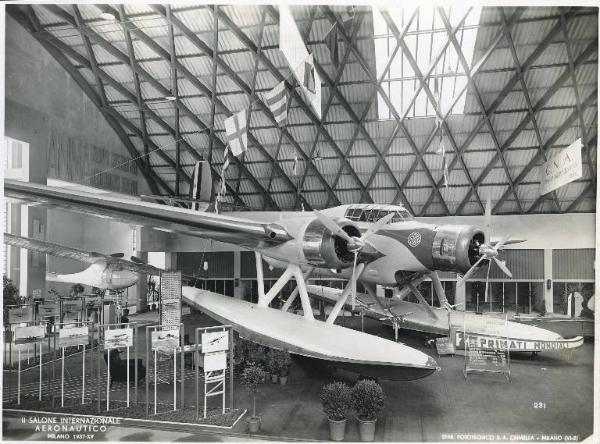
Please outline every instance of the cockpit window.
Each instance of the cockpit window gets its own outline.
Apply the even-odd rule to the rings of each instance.
[[[361,208],[348,208],[345,213],[345,217],[352,221],[371,222],[371,223],[376,222],[386,216],[391,212],[395,214],[390,223],[401,222],[405,220],[412,220],[412,217],[409,212],[403,209],[395,210],[389,210],[369,209],[365,210]]]

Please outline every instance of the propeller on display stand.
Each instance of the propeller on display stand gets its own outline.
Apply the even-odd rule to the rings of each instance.
[[[499,252],[503,249],[504,245],[509,242],[510,235],[505,236],[501,240],[494,244],[491,243],[491,201],[489,195],[487,198],[485,210],[485,238],[488,242],[479,246],[479,251],[480,257],[477,261],[458,282],[457,286],[463,285],[470,276],[474,273],[476,269],[483,260],[488,260],[488,267],[486,275],[485,300],[487,300],[489,281],[489,277],[492,261],[494,262],[503,273],[512,278],[512,274],[506,265],[505,261],[498,259]]]
[[[359,276],[356,275],[356,271],[358,255],[365,246],[367,245],[377,251],[379,250],[367,239],[391,221],[396,214],[392,212],[382,218],[373,224],[361,237],[351,236],[343,230],[341,226],[324,214],[315,210],[314,213],[319,221],[336,236],[340,237],[346,241],[348,250],[354,254],[351,282],[352,287],[351,296],[351,306],[354,311],[356,302],[356,282]]]

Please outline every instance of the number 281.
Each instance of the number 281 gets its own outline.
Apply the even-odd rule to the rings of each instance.
[[[534,402],[533,404],[533,408],[536,409],[545,409],[546,407],[546,403],[544,402]]]

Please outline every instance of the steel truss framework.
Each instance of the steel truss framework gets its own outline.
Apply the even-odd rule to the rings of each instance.
[[[250,152],[235,160],[227,175],[227,198],[239,207],[270,209],[315,208],[359,201],[376,202],[382,191],[393,192],[393,200],[420,216],[474,214],[483,212],[486,189],[496,186],[493,213],[517,213],[595,211],[597,129],[597,89],[582,88],[579,79],[581,69],[597,66],[597,38],[577,39],[574,22],[581,17],[595,16],[597,34],[597,10],[576,8],[554,8],[549,15],[526,15],[527,8],[494,8],[496,20],[479,23],[479,29],[493,29],[488,45],[471,65],[456,35],[470,12],[451,22],[445,9],[437,9],[447,38],[424,71],[406,39],[415,33],[416,10],[400,30],[390,11],[380,10],[395,43],[381,72],[376,72],[374,57],[365,51],[365,43],[374,54],[373,33],[369,7],[360,6],[350,26],[344,26],[335,8],[324,6],[304,7],[296,18],[309,50],[313,51],[324,91],[323,117],[320,121],[297,92],[287,69],[280,68],[275,45],[264,38],[268,27],[278,26],[279,10],[272,6],[255,6],[259,20],[254,25],[240,24],[231,7],[203,5],[179,7],[155,5],[137,12],[122,5],[103,6],[104,11],[114,15],[122,33],[122,41],[96,30],[101,18],[83,14],[80,5],[9,5],[7,12],[27,29],[73,78],[110,124],[142,172],[153,194],[180,196],[190,181],[191,161],[209,159],[215,179],[220,175],[226,141],[220,121],[240,110],[227,105],[229,97],[244,97],[247,105]],[[565,145],[558,140],[574,128],[582,139],[586,175],[576,182],[578,194],[560,198],[556,191],[546,196],[522,191],[538,182],[529,173],[548,158],[550,149]],[[423,93],[440,121],[448,147],[448,167],[460,183],[449,182],[454,194],[445,190],[441,171],[430,166],[437,133],[436,125],[423,125],[427,132],[416,137],[408,115],[411,107]],[[451,106],[443,111],[430,85],[436,67],[448,50],[454,50],[468,81],[462,91],[454,94]],[[397,57],[405,57],[418,85],[404,110],[399,110],[381,85]],[[280,129],[262,98],[263,93],[284,80],[289,92],[290,125]],[[317,48],[324,43],[316,29],[337,25],[341,58],[337,67]],[[481,134],[489,135],[491,158],[479,172],[470,167],[465,155],[474,153],[474,143]],[[528,76],[537,69],[556,69],[557,79],[549,88],[533,90]],[[213,27],[205,33],[194,32],[185,17],[186,13],[209,12]],[[491,100],[478,79],[496,74],[510,74]],[[546,23],[545,32],[526,44],[515,30],[530,23]],[[568,60],[552,64],[538,61],[550,46],[563,45]],[[463,116],[451,115],[452,109],[465,93],[476,109]],[[230,66],[230,58],[251,56],[252,72],[241,73]],[[488,61],[508,48],[511,66],[487,69]],[[148,31],[137,23],[140,18],[160,20],[164,38],[156,38],[156,28]],[[153,62],[169,64],[169,78],[158,78],[146,67]],[[562,110],[565,118],[550,125],[540,122],[541,112]],[[384,102],[393,117],[391,123],[376,120],[378,98]],[[210,76],[197,76],[191,67],[196,60],[210,61]],[[521,116],[512,126],[499,128],[494,118],[510,113]],[[149,87],[164,99],[172,114],[166,116],[154,106],[158,97],[149,97]],[[533,153],[523,165],[515,165],[507,154],[522,151]],[[223,32],[235,36],[239,44],[223,50],[219,42]],[[535,142],[527,147],[515,144],[524,131],[533,130]],[[375,160],[374,167],[367,175],[356,171],[361,159]],[[353,128],[346,143],[333,135],[338,126]],[[365,88],[367,99],[353,100],[348,92],[351,88]],[[189,106],[189,100],[203,98],[208,105],[200,113]],[[406,158],[410,167],[402,172],[392,167],[394,158]],[[290,175],[293,156],[301,160],[300,176]],[[462,129],[456,118],[476,117],[476,124]],[[575,100],[561,103],[559,92],[569,87]],[[185,38],[195,51],[178,51],[177,40]],[[81,38],[82,46],[62,37],[68,29]],[[517,107],[506,98],[516,91],[525,99]],[[373,125],[394,126],[382,136],[374,134]],[[123,79],[114,74],[116,68],[128,68],[131,78]],[[324,167],[315,159],[324,146],[323,158],[331,167]],[[504,179],[489,180],[491,171],[500,170]],[[413,191],[425,191],[420,202],[411,197]],[[192,135],[203,133],[207,144],[201,144]],[[520,51],[523,44],[536,45],[532,51]],[[164,139],[172,140],[172,147],[163,150]],[[392,149],[397,141],[404,143],[402,150]],[[118,94],[108,99],[107,87]],[[183,92],[181,81],[192,85]],[[230,88],[219,87],[225,78]],[[122,112],[123,105],[136,112]],[[276,137],[265,138],[264,131]],[[415,180],[419,172],[425,179]]]

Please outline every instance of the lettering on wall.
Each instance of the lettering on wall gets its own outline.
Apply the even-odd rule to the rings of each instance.
[[[91,144],[67,135],[51,130],[49,134],[48,145],[48,177],[100,188],[127,194],[138,194],[137,167],[135,162],[129,161],[128,157]]]

